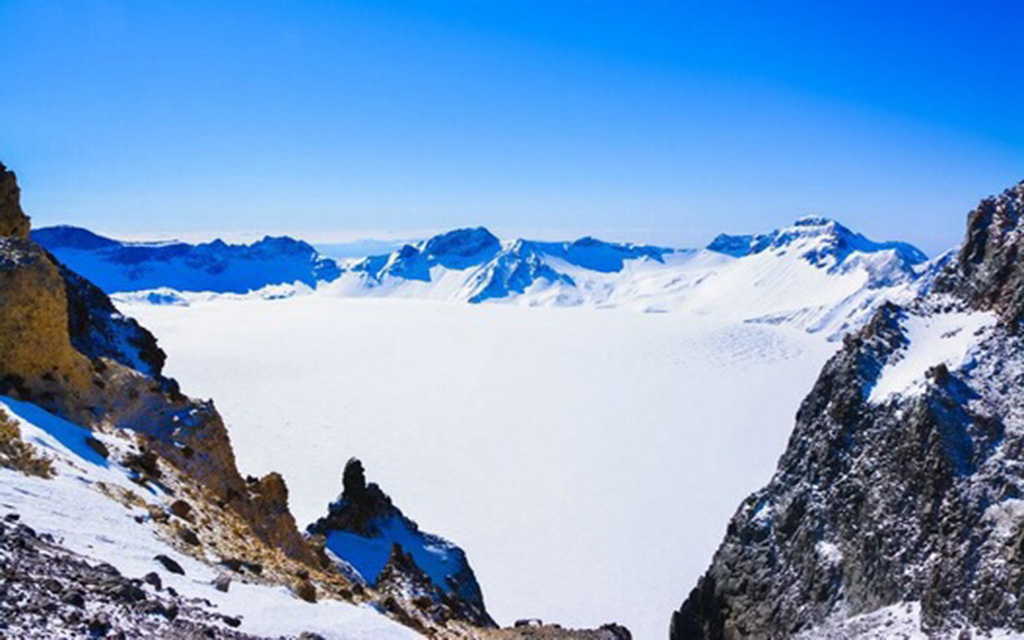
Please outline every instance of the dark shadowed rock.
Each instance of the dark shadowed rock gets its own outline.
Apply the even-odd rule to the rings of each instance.
[[[184,575],[185,573],[184,569],[177,562],[165,555],[161,554],[154,557],[154,559],[158,562],[168,571],[175,574]]]
[[[298,581],[293,587],[293,591],[298,598],[310,603],[315,603],[317,600],[317,595],[315,586],[307,579]]]
[[[170,512],[174,515],[182,519],[187,520],[191,520],[192,507],[184,500],[180,499],[173,501],[169,507]]]
[[[935,291],[951,293],[970,302],[975,308],[994,309],[1009,323],[1016,327],[1024,317],[1024,240],[1021,236],[1021,217],[1024,213],[1024,181],[996,196],[986,198],[969,214],[966,236],[956,259],[956,268],[945,271],[936,283]]]

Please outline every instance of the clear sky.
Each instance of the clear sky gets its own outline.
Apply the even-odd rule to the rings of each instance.
[[[542,1],[188,2],[64,2],[0,0],[0,159],[20,173],[27,209],[38,224],[73,223],[116,234],[281,230],[326,237],[339,230],[407,231],[477,224],[534,235],[583,232],[683,244],[705,241],[715,232],[765,231],[807,213],[827,213],[878,239],[905,238],[933,253],[960,240],[965,212],[979,199],[1024,178],[1024,5],[1020,2],[666,2]]]

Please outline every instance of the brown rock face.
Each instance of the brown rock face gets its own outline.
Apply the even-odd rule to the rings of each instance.
[[[20,206],[20,190],[17,184],[15,174],[7,169],[4,164],[0,162],[0,236],[10,236],[27,239],[30,231],[30,220],[23,212]]]
[[[78,397],[87,390],[90,367],[88,361],[72,347],[68,331],[67,298],[63,280],[56,265],[44,250],[28,240],[30,224],[20,207],[20,192],[15,175],[0,162],[0,357],[0,392],[25,396],[53,391],[45,387],[67,385]]]
[[[257,524],[253,529],[270,545],[281,549],[290,557],[313,564],[313,556],[308,545],[297,534],[297,526],[288,506],[288,492],[283,478],[278,473],[273,472],[250,484],[249,491],[251,495],[249,521]]]
[[[91,363],[72,347],[68,331],[67,301],[63,281],[56,266],[42,250],[28,240],[9,236],[0,238],[0,358],[0,392],[14,394],[28,400],[37,395],[55,394],[58,388],[65,390],[60,408],[72,415],[76,415],[91,392]]]

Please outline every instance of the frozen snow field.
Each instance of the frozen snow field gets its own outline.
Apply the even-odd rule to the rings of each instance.
[[[188,394],[213,398],[227,421],[243,474],[279,470],[288,481],[293,509],[301,526],[317,518],[340,489],[342,467],[349,456],[361,457],[369,474],[421,528],[449,538],[464,548],[484,590],[489,611],[504,625],[522,617],[537,617],[575,627],[620,621],[642,639],[666,637],[669,618],[708,563],[739,501],[770,478],[791,430],[797,408],[835,344],[791,328],[749,324],[681,312],[662,314],[615,310],[451,304],[424,301],[300,296],[286,300],[214,299],[186,306],[120,305],[154,332],[169,355],[168,369]]]

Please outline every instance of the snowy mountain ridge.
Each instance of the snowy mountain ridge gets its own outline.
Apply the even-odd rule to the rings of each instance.
[[[874,242],[827,218],[802,218],[792,226],[757,236],[719,236],[705,249],[682,249],[605,242],[589,237],[570,242],[542,242],[520,239],[503,242],[483,228],[455,230],[385,255],[369,257],[345,268],[339,278],[318,288],[323,294],[359,297],[403,297],[475,303],[492,302],[530,306],[576,306],[621,307],[647,312],[687,311],[699,314],[716,314],[749,322],[791,325],[832,337],[860,324],[883,299],[909,299],[928,283],[934,271],[924,254],[906,242]]]
[[[893,251],[909,264],[916,264],[927,260],[927,256],[910,244],[902,242],[875,242],[851,230],[835,220],[821,216],[806,216],[799,219],[790,227],[759,235],[734,236],[721,234],[707,247],[711,250],[739,257],[774,249],[784,249],[799,243],[810,241],[818,244],[814,250],[802,253],[804,258],[816,265],[831,262],[830,266],[838,266],[852,253],[875,253],[883,251]]]
[[[805,217],[790,226],[759,235],[719,235],[703,250],[608,242],[587,236],[573,241],[502,240],[483,227],[452,230],[384,254],[338,264],[318,254],[308,243],[286,237],[266,238],[251,245],[230,245],[218,240],[205,244],[120,242],[73,227],[53,227],[33,231],[33,237],[70,268],[84,274],[121,301],[185,305],[219,296],[250,296],[272,299],[311,294],[328,296],[415,298],[447,302],[512,304],[524,306],[624,308],[644,312],[686,312],[748,322],[790,326],[834,339],[863,323],[883,300],[908,301],[929,285],[944,257],[928,263],[925,254],[903,242],[875,242],[826,217]]]
[[[319,282],[336,278],[340,272],[336,262],[322,256],[309,244],[286,236],[276,237],[268,236],[250,245],[232,245],[219,239],[196,245],[175,241],[147,242],[125,242],[101,236],[85,229],[69,226],[56,226],[33,230],[30,236],[72,270],[86,276],[107,293],[155,289],[164,287],[182,291],[213,291],[221,293],[245,293],[271,285],[286,283],[301,283],[312,286]]]

